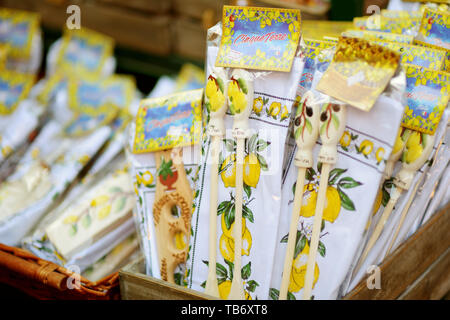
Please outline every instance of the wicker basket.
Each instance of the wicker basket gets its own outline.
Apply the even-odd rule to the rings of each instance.
[[[119,278],[117,273],[112,274],[96,282],[92,282],[54,263],[39,258],[25,250],[0,244],[0,283],[16,288],[35,298],[46,300],[52,299],[77,300],[120,300]],[[69,278],[79,279],[79,286],[76,286],[76,282]],[[73,290],[68,288],[68,283],[72,283]]]

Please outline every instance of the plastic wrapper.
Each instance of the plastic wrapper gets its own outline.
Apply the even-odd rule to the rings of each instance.
[[[385,257],[402,212],[410,197],[414,197],[396,241],[392,247],[391,252],[401,243],[405,240],[407,233],[411,228],[415,220],[423,213],[430,198],[430,195],[433,189],[433,185],[439,177],[440,173],[445,168],[445,164],[448,160],[448,155],[445,160],[445,154],[435,154],[435,151],[441,142],[441,140],[444,136],[449,113],[445,112],[444,117],[441,121],[437,130],[434,149],[428,160],[415,175],[410,189],[402,194],[397,203],[394,210],[386,222],[382,233],[357,272],[352,271],[351,280],[350,285],[343,292],[347,292],[354,288],[358,283],[366,274],[367,268],[372,265],[377,265],[382,262]],[[430,163],[437,156],[435,165],[430,167]],[[395,171],[399,170],[402,164],[398,163]],[[418,185],[419,189],[414,188]],[[381,212],[383,207],[380,205]],[[441,151],[445,152],[445,148]]]
[[[294,59],[290,72],[250,71],[254,87],[254,104],[249,119],[249,127],[252,132],[247,140],[244,162],[243,240],[242,251],[242,278],[245,282],[244,289],[246,299],[265,299],[268,295],[272,266],[269,262],[273,260],[275,251],[277,226],[281,208],[281,182],[283,155],[282,148],[286,139],[292,106],[295,102],[296,92],[305,61],[297,55]],[[220,297],[227,298],[233,276],[234,244],[232,232],[234,221],[234,184],[233,171],[235,167],[234,153],[235,149],[231,130],[227,130],[225,137],[222,141],[219,162],[217,233],[217,273]],[[209,205],[210,162],[210,138],[204,138],[202,145],[202,156],[199,173],[199,181],[195,194],[195,207],[192,223],[193,232],[185,282],[188,287],[203,292],[208,272]],[[221,28],[219,23],[208,31],[206,70],[206,77],[210,74],[215,63],[221,35]],[[228,112],[224,118],[225,128],[232,128],[233,117]],[[250,158],[256,156],[257,160],[256,164],[250,165]]]

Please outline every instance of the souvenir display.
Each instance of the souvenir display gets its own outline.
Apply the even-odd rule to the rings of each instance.
[[[9,285],[37,298],[128,299],[302,300],[443,298],[450,287],[442,281],[447,259],[450,167],[449,130],[450,69],[449,6],[445,1],[390,0],[383,9],[365,1],[368,12],[346,12],[346,21],[326,21],[342,14],[334,1],[268,1],[279,8],[238,4],[190,4],[192,10],[182,10],[184,2],[163,5],[109,2],[108,9],[90,12],[97,4],[82,5],[81,21],[75,10],[55,34],[56,18],[47,12],[48,2],[31,7],[40,13],[0,8],[0,285],[0,291],[8,292]],[[181,314],[200,315],[193,302]],[[127,27],[112,29],[111,20]],[[9,7],[26,7],[9,0]],[[178,307],[166,311],[179,313]]]

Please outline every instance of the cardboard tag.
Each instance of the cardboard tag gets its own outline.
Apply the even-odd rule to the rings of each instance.
[[[48,104],[51,99],[55,96],[58,91],[63,89],[66,88],[68,80],[66,76],[61,72],[58,71],[54,73],[54,74],[50,76],[44,86],[44,87],[37,97],[38,101],[42,103],[44,105]]]
[[[297,47],[300,36],[301,17],[299,10],[289,9],[281,9],[246,7],[224,6],[223,11],[223,19],[222,23],[223,31],[221,42],[215,65],[223,67],[244,68],[262,70],[270,70],[288,72],[290,71]]]
[[[335,54],[328,68],[319,82],[316,89],[332,97],[347,103],[350,105],[365,111],[369,111],[373,106],[378,96],[382,93],[397,69],[400,58],[399,54],[380,46],[361,39],[340,37]]]
[[[69,78],[68,85],[69,105],[72,110],[94,116],[107,113],[114,109],[123,109],[128,107],[132,100],[135,90],[135,81],[132,76],[115,75],[101,80],[93,80],[81,79],[73,77]]]
[[[450,14],[445,12],[435,11],[427,8],[424,12],[421,22],[419,30],[416,41],[422,42],[446,49],[446,50],[450,50]]]
[[[0,72],[0,115],[7,115],[13,113],[21,101],[27,97],[32,86],[34,81],[34,76],[26,74],[19,73],[11,71],[4,70]]]
[[[400,62],[404,64],[411,64],[439,71],[444,67],[444,62],[446,54],[445,50],[441,50],[413,45],[411,45],[386,41],[374,40],[370,42],[386,47],[401,54],[401,58]]]
[[[406,88],[407,100],[407,104],[402,121],[402,126],[417,131],[428,134],[433,135],[436,129],[449,100],[450,90],[450,75],[446,73],[411,65],[406,65],[406,76],[407,84]]]
[[[8,44],[10,46],[10,50],[9,54],[13,57],[20,58],[28,58],[31,53],[32,40],[39,27],[39,21],[40,19],[39,14],[26,11],[6,9],[7,8],[0,8],[0,43]]]
[[[396,33],[381,32],[369,30],[346,30],[341,36],[361,38],[368,40],[383,40],[400,43],[411,44],[413,43],[414,37],[411,35],[396,34]]]
[[[66,74],[77,73],[75,74],[90,76],[99,76],[107,58],[111,56],[113,52],[114,43],[113,39],[104,35],[85,28],[81,28],[83,29],[65,30],[57,62],[60,67],[64,70]]]
[[[198,89],[174,94],[163,97],[142,100],[136,118],[136,126],[135,139],[133,149],[133,153],[139,153],[152,152],[195,144],[199,142],[201,134],[201,112],[203,89]]]

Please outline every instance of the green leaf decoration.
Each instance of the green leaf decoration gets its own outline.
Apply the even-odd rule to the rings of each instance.
[[[225,147],[228,152],[234,152],[235,150],[235,141],[231,139],[224,139],[223,142],[225,143]]]
[[[314,169],[312,168],[308,168],[306,171],[305,178],[310,181],[314,180],[313,179],[313,176],[317,174],[316,173]],[[295,194],[295,189],[294,192]]]
[[[295,134],[294,135],[296,140],[298,140],[301,134],[301,129],[300,127],[295,130]]]
[[[285,237],[284,235],[280,241],[280,243],[287,243],[288,242],[288,238],[289,234],[286,234]]]
[[[257,143],[256,150],[258,152],[260,152],[267,148],[270,144],[270,142],[267,142],[261,139],[259,139]]]
[[[324,245],[321,241],[319,241],[318,248],[318,250],[319,254],[323,257],[325,257],[326,253],[326,249]]]
[[[322,164],[323,163],[319,162],[318,161],[317,166],[318,173],[321,173],[322,168]]]
[[[246,290],[253,293],[255,290],[258,285],[259,287],[259,284],[254,280],[250,280],[246,283],[247,285]]]
[[[312,132],[312,127],[311,123],[307,118],[305,124],[306,124],[306,128],[311,135]]]
[[[323,231],[325,227],[325,220],[322,220],[321,229],[320,231]]]
[[[254,221],[254,217],[252,212],[248,206],[244,205],[243,204],[242,213],[242,214],[244,218],[249,220],[252,224]]]
[[[236,205],[232,204],[229,209],[225,213],[225,222],[227,229],[229,229],[231,228],[231,224],[234,222],[235,216],[235,206]]]
[[[247,264],[243,267],[242,266],[241,272],[241,276],[243,280],[247,280],[250,277],[251,273],[251,262],[250,262]]]
[[[220,203],[217,209],[217,215],[219,215],[225,212],[231,204],[231,202],[229,201],[224,201]]]
[[[299,231],[297,231],[297,236],[295,249],[294,254],[294,259],[297,258],[298,254],[303,250],[306,244],[306,240],[307,240],[305,236]]]
[[[244,183],[243,187],[248,199],[250,199],[252,191],[251,192],[251,187],[247,185]]]
[[[257,154],[256,155],[258,160],[261,166],[261,169],[264,171],[268,171],[268,167],[267,163],[263,157],[261,155]]]
[[[117,213],[123,210],[125,206],[127,199],[127,198],[128,197],[124,196],[122,197],[121,197],[115,201],[115,207],[114,212]]]
[[[78,229],[76,224],[72,224],[70,227],[69,231],[69,235],[71,236],[75,236],[77,232]]]
[[[232,101],[232,97],[230,97],[230,102],[229,107],[230,113],[233,115],[237,114],[236,113],[234,106],[234,105],[231,101]]]
[[[256,151],[257,138],[257,134],[253,135],[252,135],[250,139],[248,141],[248,153],[251,153]]]
[[[174,273],[174,280],[177,285],[182,285],[182,280],[183,278],[181,273]],[[205,283],[206,285],[206,282]]]
[[[340,176],[348,170],[346,169],[334,168],[336,169],[331,170],[329,177],[328,184],[330,185],[334,185],[337,181]]]
[[[83,216],[81,220],[81,224],[84,228],[88,228],[91,224],[92,220],[90,215],[88,214],[87,214]]]
[[[115,187],[110,188],[109,191],[109,192],[114,193],[124,192],[123,191],[120,187],[115,186]]]
[[[353,202],[348,196],[348,195],[343,192],[339,186],[338,187],[337,189],[341,200],[341,206],[345,209],[349,211],[355,211],[355,207]]]
[[[229,277],[232,281],[233,278],[233,275],[234,263],[229,261],[226,259],[224,259],[225,263],[228,265],[229,269]]]
[[[180,215],[178,206],[174,205],[171,208],[171,215],[174,217],[179,217]]]
[[[204,288],[206,287],[206,281],[204,281],[203,283],[202,281],[201,287]]]
[[[295,295],[294,297],[294,293],[293,295],[292,293],[288,291],[287,296],[288,300],[296,300]]]
[[[279,298],[279,290],[274,288],[270,288],[269,291],[269,297],[273,300],[278,300]]]
[[[240,78],[236,81],[238,81],[239,86],[244,94],[248,94],[248,90],[244,79]]]
[[[338,130],[339,126],[339,120],[337,116],[333,113],[332,114],[331,118],[336,130]]]
[[[165,162],[165,160],[162,156],[162,161],[156,173],[158,176],[162,176],[164,180],[166,180],[168,175],[173,175],[172,169],[171,168],[173,164],[172,160],[170,160],[167,162]]]
[[[362,185],[362,183],[354,180],[353,178],[349,177],[343,177],[338,183],[338,184],[341,188],[348,189],[356,187]]]
[[[219,89],[223,94],[224,92],[224,84],[221,78],[217,77],[216,79]]]
[[[219,263],[216,263],[216,273],[218,278],[227,278],[228,274],[227,270],[224,266]]]

